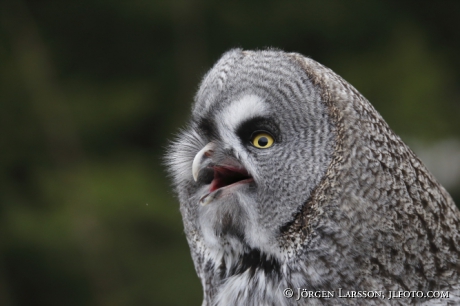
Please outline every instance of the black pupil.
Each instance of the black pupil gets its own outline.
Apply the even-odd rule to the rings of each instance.
[[[263,137],[265,136],[261,137],[258,140],[258,145],[262,147],[264,147],[268,145],[268,141],[267,137]]]

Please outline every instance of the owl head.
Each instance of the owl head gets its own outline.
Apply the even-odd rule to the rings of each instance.
[[[171,147],[169,158],[187,229],[196,234],[209,249],[218,252],[229,250],[257,249],[267,254],[275,255],[281,252],[277,240],[283,227],[290,222],[308,200],[313,190],[324,176],[331,159],[336,134],[321,96],[294,56],[282,55],[276,51],[248,52],[234,49],[223,56],[205,77],[196,96],[189,125]]]

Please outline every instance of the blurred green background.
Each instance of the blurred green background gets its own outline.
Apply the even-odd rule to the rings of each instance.
[[[271,46],[304,54],[331,68],[351,83],[370,100],[391,126],[421,157],[460,204],[460,1],[454,1],[270,1],[221,1],[89,0],[73,1],[51,0],[3,0],[0,9],[0,306],[61,305],[200,305],[201,285],[195,273],[184,234],[177,201],[172,193],[161,159],[169,139],[186,121],[194,93],[202,76],[223,52],[233,47],[251,49]]]

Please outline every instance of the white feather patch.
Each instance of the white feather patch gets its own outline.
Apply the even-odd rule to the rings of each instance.
[[[224,125],[232,131],[235,131],[239,124],[251,118],[262,116],[266,115],[268,111],[268,106],[264,103],[263,99],[256,95],[246,95],[240,99],[233,102],[223,110],[222,116],[224,123]]]

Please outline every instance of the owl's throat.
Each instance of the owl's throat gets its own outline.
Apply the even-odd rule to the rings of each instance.
[[[281,275],[281,263],[274,257],[266,254],[257,249],[246,248],[244,253],[235,258],[227,257],[227,263],[225,257],[222,258],[221,263],[219,267],[220,271],[220,277],[223,279],[233,276],[248,273],[248,276],[253,277],[258,272],[263,272],[267,276],[272,276],[278,279]]]

